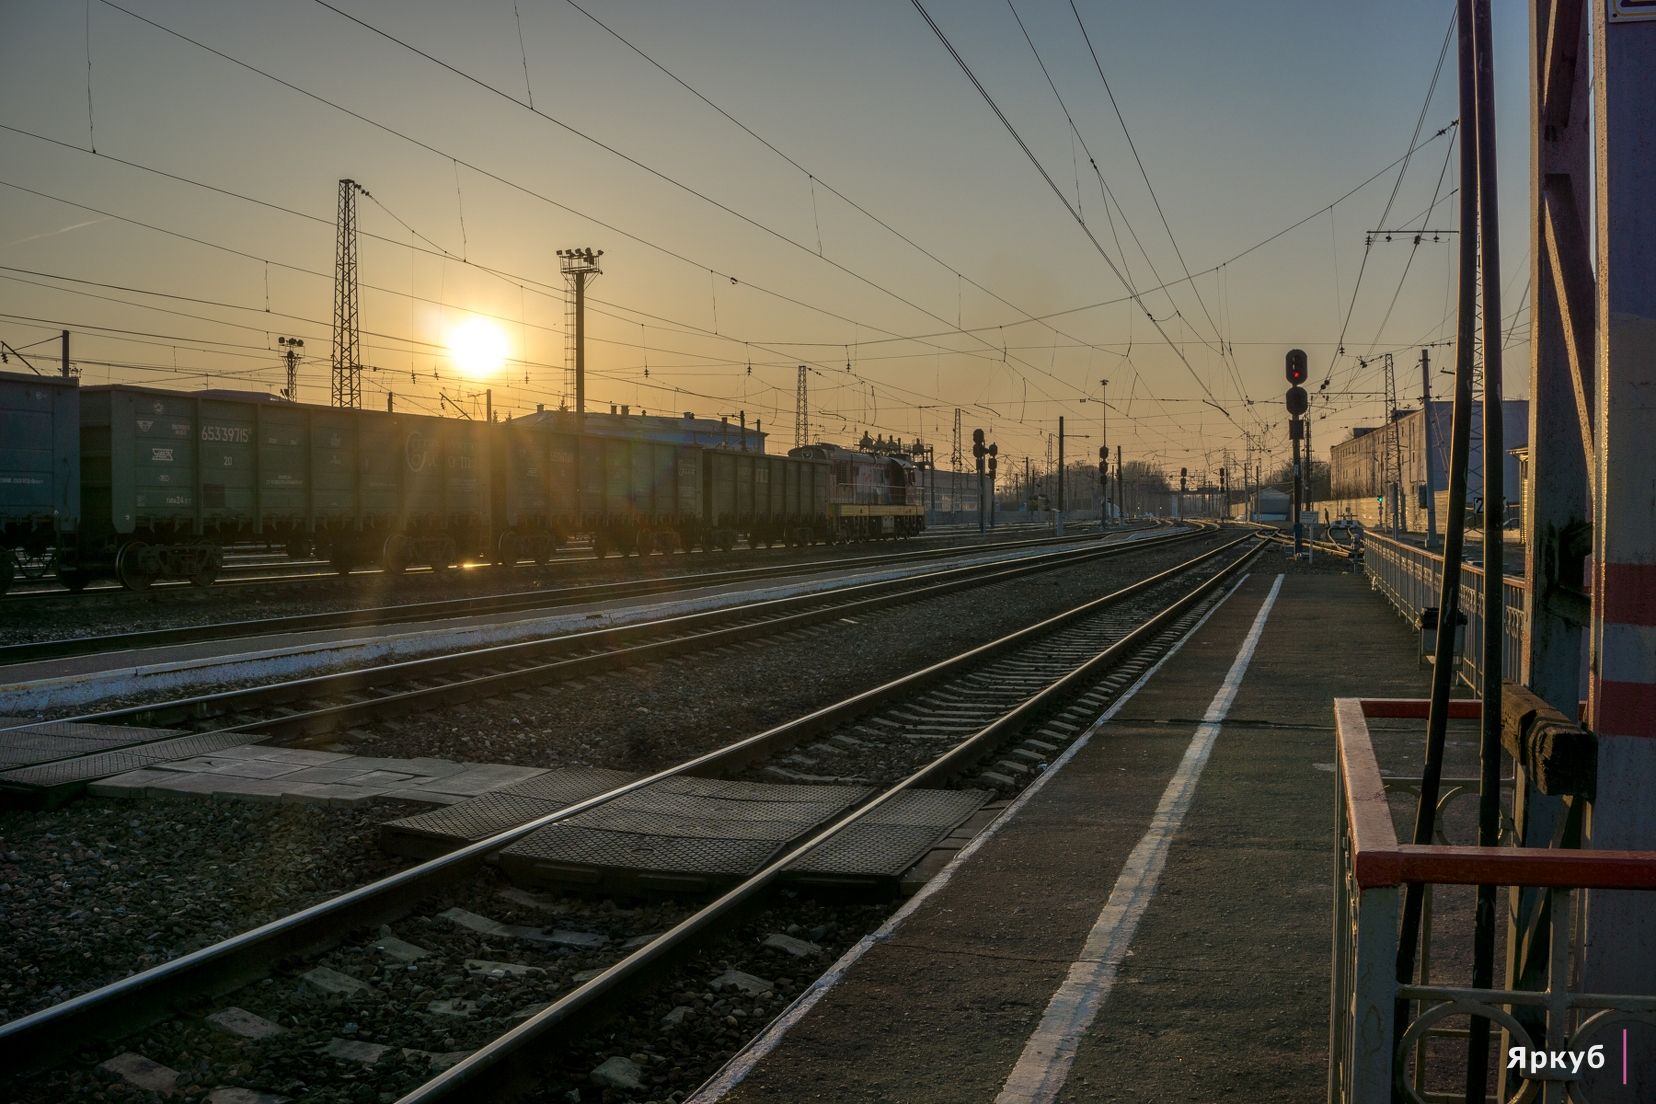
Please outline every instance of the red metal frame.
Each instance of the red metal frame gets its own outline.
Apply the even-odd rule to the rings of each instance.
[[[1521,886],[1602,889],[1656,890],[1656,851],[1587,850],[1399,844],[1367,723],[1368,718],[1426,719],[1428,701],[1410,699],[1336,699],[1335,706],[1338,753],[1345,783],[1346,810],[1352,842],[1352,870],[1360,888],[1377,888],[1413,882],[1443,884]],[[1474,698],[1451,701],[1451,718],[1476,719],[1481,703]]]

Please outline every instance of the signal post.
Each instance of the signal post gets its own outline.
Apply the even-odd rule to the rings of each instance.
[[[1296,558],[1304,552],[1304,537],[1302,519],[1303,480],[1301,453],[1301,442],[1305,435],[1305,425],[1302,419],[1308,408],[1308,395],[1303,385],[1308,376],[1307,354],[1297,347],[1286,354],[1285,374],[1290,386],[1284,399],[1290,416],[1290,437],[1292,445],[1293,486],[1293,527],[1294,553]]]

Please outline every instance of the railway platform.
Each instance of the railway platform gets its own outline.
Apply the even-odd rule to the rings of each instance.
[[[1144,675],[1048,773],[879,931],[854,948],[763,1035],[693,1097],[696,1104],[798,1101],[1050,1101],[1312,1099],[1326,1088],[1329,999],[1334,697],[1421,696],[1427,680],[1413,634],[1361,575],[1301,573],[1267,554],[1181,646]]]

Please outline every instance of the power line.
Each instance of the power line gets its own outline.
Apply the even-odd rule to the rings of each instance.
[[[910,1],[944,46],[1060,202],[1073,218],[1116,277],[1130,293],[1135,303],[1143,310],[1165,342],[1203,390],[1213,399],[1211,391],[1182,352],[1172,341],[1161,324],[1144,304],[1140,296],[1085,222],[990,94],[919,0]],[[1225,410],[1226,417],[1239,429],[1243,427]]]

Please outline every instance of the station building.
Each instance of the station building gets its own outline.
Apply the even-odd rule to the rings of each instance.
[[[1354,428],[1349,439],[1332,445],[1330,452],[1331,500],[1316,504],[1332,518],[1350,517],[1371,528],[1388,529],[1397,510],[1404,532],[1426,532],[1428,494],[1433,498],[1438,532],[1443,532],[1446,516],[1452,402],[1432,401],[1428,409],[1400,410],[1389,424]],[[1503,402],[1503,429],[1506,454],[1504,480],[1507,511],[1515,511],[1522,498],[1522,469],[1517,451],[1528,448],[1528,400],[1517,399]],[[1482,402],[1472,403],[1467,500],[1469,507],[1482,508]],[[1430,419],[1431,449],[1426,448],[1428,415]]]

